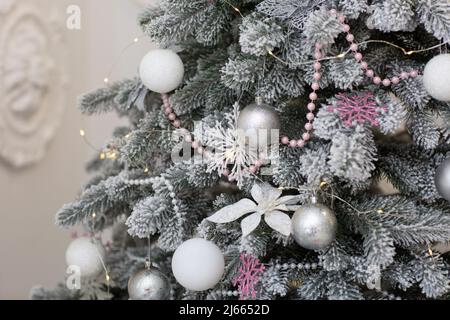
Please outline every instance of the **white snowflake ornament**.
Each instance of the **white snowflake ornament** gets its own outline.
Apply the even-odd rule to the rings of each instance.
[[[259,225],[263,216],[266,223],[274,230],[285,236],[289,236],[291,232],[291,219],[284,211],[295,211],[299,206],[295,205],[299,200],[299,196],[285,196],[281,197],[282,192],[280,189],[274,188],[268,184],[255,184],[251,190],[251,194],[254,200],[247,199],[243,199],[232,205],[223,208],[207,219],[209,221],[221,224],[233,222],[247,214],[251,214],[242,220],[241,227],[244,238],[252,233]]]
[[[208,150],[214,150],[208,158],[207,171],[212,172],[216,171],[221,174],[230,167],[230,177],[233,177],[237,183],[238,187],[242,187],[245,178],[252,176],[247,169],[254,164],[255,164],[259,157],[258,150],[253,146],[246,143],[245,135],[237,128],[237,120],[239,116],[239,104],[235,103],[232,113],[226,114],[223,122],[217,121],[213,127],[204,127],[204,132],[200,135],[202,144],[206,146]]]

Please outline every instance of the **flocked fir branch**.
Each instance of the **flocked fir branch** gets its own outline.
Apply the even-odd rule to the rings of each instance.
[[[257,0],[162,0],[159,8],[146,9],[138,19],[144,33],[164,47],[174,47],[182,58],[186,71],[182,84],[167,98],[186,130],[194,131],[194,123],[201,123],[204,132],[191,132],[203,146],[219,150],[209,162],[198,163],[199,148],[176,130],[165,111],[165,100],[145,88],[140,78],[116,82],[81,96],[77,105],[82,112],[89,115],[114,111],[130,120],[129,126],[120,129],[104,147],[114,146],[117,157],[102,160],[97,156],[88,166],[95,175],[86,185],[75,202],[65,205],[57,214],[57,225],[64,227],[84,224],[94,216],[106,218],[95,231],[114,226],[114,239],[106,261],[111,274],[114,298],[127,299],[127,281],[145,262],[149,237],[152,243],[153,261],[168,278],[171,286],[170,299],[238,299],[232,279],[239,278],[240,254],[258,257],[265,270],[243,293],[247,297],[262,299],[415,299],[448,297],[448,256],[433,251],[433,245],[450,241],[450,206],[437,190],[434,179],[437,169],[449,154],[449,104],[434,99],[425,88],[422,76],[404,78],[396,84],[378,85],[356,61],[352,52],[339,57],[349,46],[339,16],[330,14],[330,8],[343,13],[356,43],[372,39],[388,41],[401,46],[404,50],[381,43],[369,43],[357,47],[373,73],[387,79],[415,72],[421,75],[427,62],[446,47],[405,55],[408,50],[420,50],[450,40],[450,6],[447,0],[335,0],[331,1]],[[249,155],[245,144],[236,133],[236,122],[240,110],[256,96],[261,96],[280,113],[282,133],[299,140],[308,111],[314,114],[314,132],[303,149],[281,144],[271,176],[250,173],[246,169],[257,161],[258,154]],[[170,272],[173,252],[185,241],[196,236],[213,241],[226,257],[223,279],[213,288],[201,293],[185,290]],[[309,251],[300,247],[291,236],[291,218],[298,208],[311,203],[312,194],[336,214],[338,225],[336,239],[323,250]],[[33,299],[106,299],[112,297],[101,280],[86,286],[84,291],[68,292],[63,285],[52,291],[37,287],[32,293]],[[193,158],[173,163],[171,157],[172,149],[191,142]],[[312,63],[316,42],[321,44],[324,57],[318,77]],[[317,82],[319,97],[310,111],[306,109],[312,84]],[[388,180],[395,189],[393,196],[379,193],[379,181]],[[222,174],[228,171],[233,180]]]

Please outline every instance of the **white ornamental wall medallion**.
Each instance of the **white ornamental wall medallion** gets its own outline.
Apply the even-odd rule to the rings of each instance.
[[[34,1],[27,3],[22,1],[2,0],[0,7],[0,159],[18,168],[32,164],[43,158],[47,145],[54,135],[62,117],[63,107],[63,100],[67,82],[61,69],[64,47],[61,27],[64,22],[58,22],[55,15],[50,14],[50,10],[43,10],[32,5]]]

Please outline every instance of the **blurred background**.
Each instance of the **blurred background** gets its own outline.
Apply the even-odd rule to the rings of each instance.
[[[125,51],[125,47],[142,34],[136,23],[139,12],[147,5],[156,5],[158,0],[0,0],[0,271],[0,299],[27,299],[31,287],[38,285],[52,287],[65,278],[65,251],[70,239],[69,231],[58,229],[54,223],[55,212],[65,203],[74,200],[87,177],[83,165],[95,154],[80,136],[80,129],[84,129],[88,140],[99,149],[109,138],[113,128],[122,122],[112,114],[91,118],[82,117],[76,108],[76,99],[79,94],[103,86],[105,77],[112,81],[135,76],[142,56],[154,45],[145,37]]]

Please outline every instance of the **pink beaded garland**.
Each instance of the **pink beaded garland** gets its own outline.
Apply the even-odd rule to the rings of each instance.
[[[347,41],[349,42],[353,42],[354,40],[354,36],[353,35],[349,33],[346,37]]]
[[[358,50],[358,44],[354,43],[355,37],[350,32],[350,26],[345,23],[346,18],[334,9],[330,9],[329,13],[331,16],[336,17],[346,35],[346,39],[350,44],[350,49],[354,54],[354,58],[359,64],[361,69],[365,71],[365,75],[372,80],[373,84],[387,86],[396,85],[402,80],[418,77],[419,73],[416,69],[409,72],[402,71],[398,76],[382,79],[378,76],[376,76],[374,70],[370,69],[367,62],[363,60],[363,55]],[[318,98],[317,91],[321,88],[318,82],[322,77],[320,71],[322,66],[320,61],[323,57],[322,50],[323,46],[319,41],[315,45],[315,51],[313,55],[315,59],[313,66],[314,71],[313,80],[311,87],[312,91],[309,96],[310,102],[306,105],[309,112],[306,117],[308,121],[304,126],[306,131],[302,135],[302,139],[296,140],[291,140],[286,136],[281,137],[281,143],[293,147],[298,147],[303,148],[307,141],[311,140],[311,132],[314,130],[313,123],[315,116],[313,112],[316,108],[315,102]],[[164,106],[164,112],[175,128],[181,128],[181,122],[174,112],[167,94],[162,94],[162,99]],[[194,149],[200,154],[206,155],[210,153],[196,141],[189,134],[184,137],[186,142],[191,144]],[[260,159],[247,169],[248,172],[255,174],[263,164],[264,155],[260,155]],[[236,181],[227,168],[222,173],[223,176],[228,178],[230,182]]]
[[[257,160],[254,165],[258,168],[262,167],[263,164],[261,160]]]
[[[314,111],[316,107],[317,106],[313,103],[309,103],[307,106],[308,110],[310,111]]]
[[[308,132],[304,132],[302,136],[303,140],[307,141],[310,140],[311,136]]]

